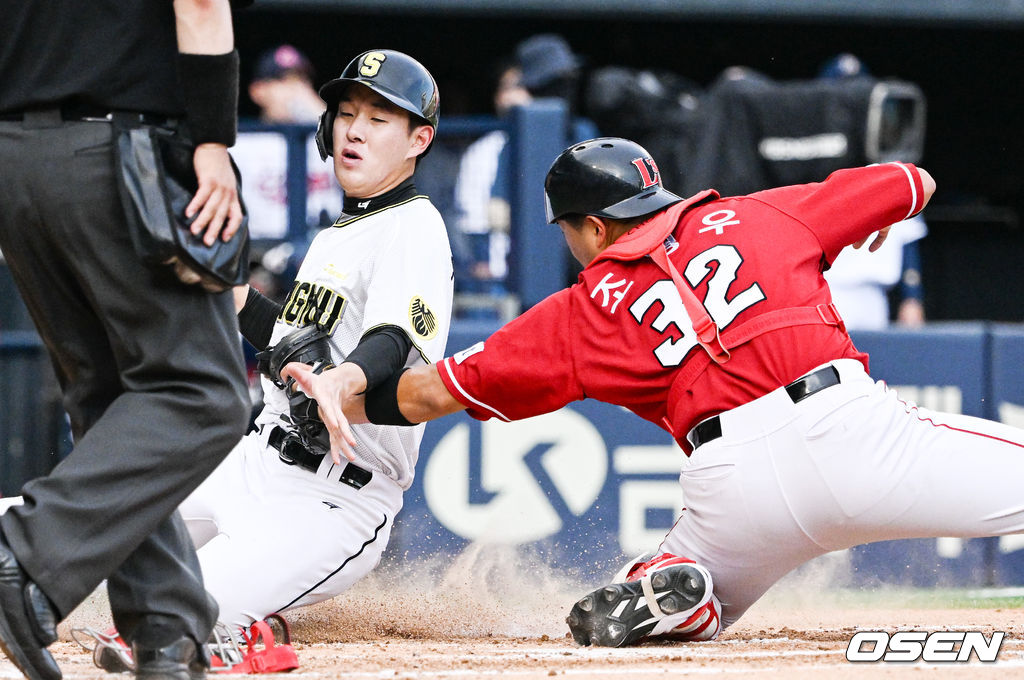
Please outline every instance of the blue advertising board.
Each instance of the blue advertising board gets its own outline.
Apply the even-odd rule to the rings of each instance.
[[[869,354],[871,375],[895,388],[901,398],[935,410],[991,418],[995,416],[989,396],[990,371],[989,334],[985,324],[932,324],[927,331],[894,329],[883,331],[850,333],[856,346]],[[914,586],[993,585],[996,579],[992,562],[994,538],[970,539],[941,538],[882,542],[853,548],[851,556],[854,583],[885,583]],[[1019,582],[1024,583],[1023,571]]]
[[[493,420],[480,423],[461,413],[427,425],[416,482],[406,497],[395,539],[410,558],[440,550],[456,552],[471,542],[530,545],[550,562],[585,576],[616,570],[624,556],[655,549],[682,509],[682,496],[677,475],[685,457],[667,433],[620,408],[592,401],[579,403],[550,414],[510,423]]]
[[[1024,329],[1019,325],[1000,324],[992,326],[990,334],[991,346],[990,352],[991,358],[990,374],[991,378],[990,401],[997,420],[1024,429]],[[1024,584],[1024,535],[1019,534],[992,539],[991,557],[992,561],[992,580],[998,584]],[[1024,479],[1020,487],[1024,490]]]
[[[513,423],[475,421],[461,413],[427,424],[416,477],[397,522],[389,554],[411,558],[457,554],[471,542],[517,545],[583,579],[602,580],[619,568],[624,558],[655,549],[684,506],[677,476],[686,459],[667,433],[621,408],[588,400],[540,417]],[[1018,427],[1024,426],[1024,325],[932,324],[922,330],[853,333],[855,345],[870,354],[873,375],[895,387],[901,397],[929,408],[993,418]],[[947,538],[892,541],[857,547],[850,552],[853,582],[932,586],[1024,585],[1024,538],[1024,534],[996,538],[968,539]],[[18,446],[29,422],[37,425],[45,419],[7,408],[4,455],[0,464],[6,482],[46,472],[21,470]],[[17,367],[27,359],[46,363],[39,339],[22,343],[10,331],[0,341],[1,375],[20,380],[28,375]],[[455,323],[448,344],[449,354],[469,346],[496,331],[496,323],[478,321]],[[48,448],[39,442],[31,450]]]
[[[407,558],[458,552],[473,542],[511,544],[532,550],[551,563],[583,578],[601,580],[619,568],[624,558],[655,549],[685,504],[677,478],[685,457],[668,434],[622,408],[585,400],[550,414],[518,422],[476,421],[461,413],[427,424],[416,477],[396,526],[393,543]],[[920,330],[854,334],[855,345],[870,354],[873,375],[896,388],[901,397],[929,408],[978,415],[995,413],[997,403],[1024,404],[1024,330],[1006,329],[993,333],[984,324],[961,324]],[[882,542],[852,549],[850,557],[853,583],[887,583],[918,586],[1024,584],[1024,540],[1014,537],[995,539],[925,539]],[[489,324],[455,327],[449,342],[449,354],[469,346],[495,330]],[[999,388],[1000,400],[992,400],[993,385]]]

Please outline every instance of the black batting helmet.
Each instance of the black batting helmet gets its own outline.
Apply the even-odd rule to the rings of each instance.
[[[545,179],[545,197],[547,217],[550,223],[571,214],[590,215],[619,219],[638,217],[649,214],[680,201],[681,197],[663,188],[659,172],[653,158],[642,146],[626,139],[606,137],[589,140],[570,146],[556,158]]]
[[[398,51],[382,49],[364,52],[349,62],[339,77],[328,82],[319,89],[319,95],[327,104],[327,109],[321,117],[316,136],[319,151],[323,160],[333,154],[332,131],[338,103],[345,89],[352,83],[358,83],[367,87],[436,130],[439,112],[439,92],[435,81],[427,69],[415,59]]]

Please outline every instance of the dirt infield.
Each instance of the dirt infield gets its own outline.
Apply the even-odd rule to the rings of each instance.
[[[370,576],[341,598],[288,614],[301,667],[291,677],[330,680],[341,678],[421,680],[502,677],[530,679],[562,676],[583,678],[714,677],[771,678],[1024,678],[1024,610],[998,602],[988,607],[924,606],[901,591],[860,592],[840,591],[823,584],[821,571],[804,572],[781,583],[715,642],[683,644],[653,644],[627,649],[580,648],[569,639],[563,617],[584,586],[561,581],[537,566],[487,552],[464,555],[439,573],[417,566]],[[851,663],[844,658],[848,641],[857,630],[897,630],[1006,632],[997,663]],[[87,625],[103,629],[109,625],[104,599],[99,594],[81,607],[61,627],[62,641],[51,647],[68,680],[98,680],[105,675],[92,666],[91,657],[70,640],[69,627]],[[12,664],[0,660],[0,678],[19,678]]]
[[[917,678],[924,677],[979,678],[1024,678],[1024,626],[1018,611],[994,610],[905,610],[901,609],[793,610],[759,606],[715,642],[691,644],[651,645],[628,649],[579,648],[567,636],[490,634],[462,636],[447,633],[430,637],[424,630],[378,621],[380,635],[370,635],[359,625],[354,630],[336,617],[355,615],[353,611],[331,605],[311,608],[298,619],[292,630],[301,668],[291,675],[306,678],[391,678],[413,680],[502,677],[528,679],[564,676],[587,678],[629,678],[702,676],[756,678]],[[845,660],[847,641],[857,629],[881,629],[892,631],[899,628],[921,630],[1001,630],[1008,632],[996,664],[941,664],[854,664]],[[98,680],[105,675],[92,667],[90,656],[71,643],[61,642],[52,648],[68,680]],[[0,662],[0,677],[17,677],[12,666]]]

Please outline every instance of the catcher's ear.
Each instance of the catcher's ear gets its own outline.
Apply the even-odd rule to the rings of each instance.
[[[321,115],[315,137],[318,151],[322,160],[326,161],[328,157],[333,156],[333,127],[336,111],[328,107]]]

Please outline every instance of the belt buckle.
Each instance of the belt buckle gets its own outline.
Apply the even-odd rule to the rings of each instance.
[[[298,462],[295,457],[296,451],[295,447],[301,447],[301,444],[293,438],[285,435],[281,440],[276,448],[278,449],[279,457],[281,461],[289,465],[296,465]]]
[[[319,457],[309,451],[309,450],[295,433],[288,433],[281,442],[279,450],[279,458],[285,463],[289,465],[296,465],[308,471],[315,473],[317,472],[322,461],[322,456]]]

